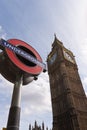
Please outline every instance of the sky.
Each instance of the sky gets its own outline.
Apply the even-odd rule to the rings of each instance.
[[[71,50],[74,53],[76,61],[78,66],[78,70],[83,84],[84,89],[87,95],[87,74],[86,70],[87,66],[87,0],[53,0],[19,0],[0,0],[0,38],[3,38],[7,40],[13,38],[19,39],[24,41],[26,42],[36,49],[41,56],[44,62],[46,62],[47,56],[51,50],[51,46],[54,40],[54,33],[55,33],[58,39],[63,42],[63,44],[66,48]],[[40,125],[43,120],[47,126],[51,127],[52,123],[52,114],[51,105],[50,90],[48,73],[47,72],[45,73],[41,73],[39,76],[37,81],[33,81],[33,82],[27,85],[22,87],[21,113],[21,117],[20,128],[22,130],[28,130],[29,123],[33,124],[36,119]],[[9,109],[11,101],[11,97],[13,88],[13,84],[12,84],[5,79],[0,75],[0,129],[2,129],[2,127],[6,127],[8,116]]]

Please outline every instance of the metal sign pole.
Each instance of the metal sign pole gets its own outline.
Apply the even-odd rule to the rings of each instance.
[[[10,109],[9,114],[7,125],[7,130],[19,130],[20,118],[20,109],[21,95],[21,88],[22,82],[23,80],[21,75],[19,75],[21,74],[17,75],[17,79],[14,85],[14,87],[13,92],[11,105]]]
[[[9,112],[8,120],[7,125],[7,130],[19,130],[20,118],[20,110],[21,92],[21,86],[22,84],[25,85],[33,81],[34,80],[36,80],[38,75],[43,71],[44,73],[46,70],[46,64],[44,64],[40,56],[36,50],[31,46],[25,42],[17,39],[12,39],[8,40],[0,39],[0,49],[4,52],[0,53],[0,73],[9,81],[13,83],[14,83],[14,88],[12,98],[11,106]]]

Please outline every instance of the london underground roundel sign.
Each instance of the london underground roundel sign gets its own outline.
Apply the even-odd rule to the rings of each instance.
[[[17,39],[11,39],[6,41],[2,39],[1,40],[0,45],[4,47],[5,47],[6,52],[9,58],[17,67],[23,71],[33,75],[37,75],[42,71],[46,69],[46,65],[43,63],[41,58],[37,51],[31,46],[25,42]]]

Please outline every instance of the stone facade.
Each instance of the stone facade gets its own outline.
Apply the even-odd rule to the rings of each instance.
[[[64,47],[62,42],[59,41],[55,35],[55,39],[52,45],[52,49],[47,59],[48,69],[49,78],[50,82],[51,98],[52,103],[53,119],[53,130],[87,130],[87,99],[82,85],[80,77],[78,71],[77,65],[75,59],[75,58],[72,52]]]

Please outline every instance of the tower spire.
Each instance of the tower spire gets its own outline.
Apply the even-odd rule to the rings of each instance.
[[[56,38],[56,33],[54,33],[54,37]]]
[[[57,37],[55,32],[54,35],[54,41],[52,45],[53,48],[55,45],[56,44],[62,46],[63,46],[63,44]]]
[[[44,130],[44,122],[42,122],[42,130]]]
[[[29,130],[31,130],[31,124],[29,124]]]

